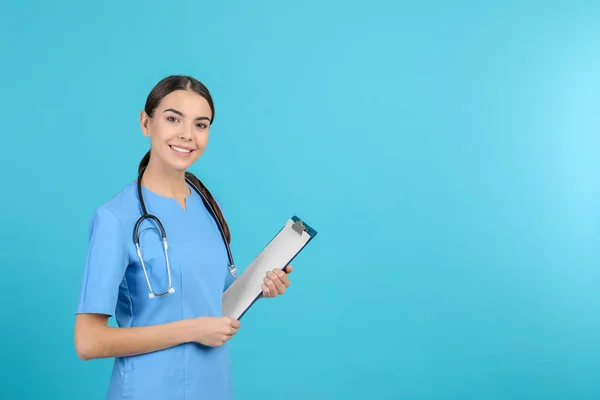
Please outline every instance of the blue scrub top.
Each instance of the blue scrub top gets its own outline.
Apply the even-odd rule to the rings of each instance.
[[[91,219],[89,229],[89,245],[77,313],[98,313],[113,316],[120,327],[134,327],[160,324],[203,316],[220,316],[222,312],[222,293],[234,281],[228,269],[227,252],[217,225],[198,194],[190,187],[191,193],[186,199],[186,210],[174,199],[159,195],[143,187],[142,191],[147,211],[160,219],[166,231],[173,287],[176,293],[149,299],[149,290],[133,240],[134,225],[141,215],[136,183],[131,183],[111,199],[96,209]],[[233,399],[233,389],[228,345],[212,348],[196,343],[187,343],[167,349],[140,355],[115,359],[108,391],[107,399],[179,400],[204,399]],[[151,285],[156,293],[165,292],[168,286],[167,268],[159,229],[153,220],[145,220],[139,228],[140,246]]]

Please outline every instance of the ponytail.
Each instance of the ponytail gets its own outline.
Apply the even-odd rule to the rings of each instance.
[[[221,210],[216,201],[212,195],[206,187],[195,175],[190,172],[186,172],[185,175],[200,191],[208,201],[208,202],[215,212],[216,217],[223,228],[223,232],[228,243],[232,242],[231,241],[231,236],[229,228],[226,222]],[[148,151],[142,159],[139,164],[138,173],[143,169],[147,167],[150,159],[150,151]]]
[[[138,169],[138,174],[145,168],[148,166],[150,158],[150,150],[149,150],[142,159],[139,164]]]
[[[216,201],[212,195],[206,187],[195,175],[190,172],[186,172],[185,175],[200,191],[208,201],[208,202],[215,212],[215,215],[218,220],[223,228],[223,232],[228,243],[232,242],[231,241],[231,236],[229,228],[225,220],[221,210]]]

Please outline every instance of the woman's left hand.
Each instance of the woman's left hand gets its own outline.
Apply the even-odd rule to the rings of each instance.
[[[285,271],[280,269],[275,269],[267,273],[262,283],[263,297],[268,298],[275,297],[284,294],[285,290],[290,286],[290,282],[288,274],[292,272],[292,266],[288,265],[285,269]]]

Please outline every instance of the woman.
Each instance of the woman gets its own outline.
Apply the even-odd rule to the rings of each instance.
[[[238,332],[240,322],[220,315],[222,294],[234,280],[223,236],[229,243],[230,233],[218,204],[200,181],[186,170],[201,156],[207,145],[210,127],[214,119],[214,106],[209,92],[203,84],[193,78],[185,76],[171,76],[160,81],[149,95],[140,119],[142,134],[150,138],[151,148],[140,163],[138,180],[129,184],[113,197],[95,210],[90,222],[88,252],[77,311],[75,330],[75,347],[80,358],[85,360],[110,357],[115,358],[107,399],[179,400],[204,399],[216,400],[233,398],[233,393],[227,341]],[[273,297],[283,293],[290,283],[286,273],[292,272],[290,265],[285,272],[276,269],[266,275],[262,287],[262,297]],[[145,206],[148,214],[158,217],[167,235],[168,249],[163,248],[160,225],[149,217],[138,225],[139,251],[134,242],[134,230]],[[119,328],[107,326],[109,316],[115,316]],[[209,208],[193,188],[192,183],[206,196]],[[217,221],[211,216],[210,207],[215,211]],[[137,191],[142,191],[142,203]],[[218,224],[222,225],[223,237]]]

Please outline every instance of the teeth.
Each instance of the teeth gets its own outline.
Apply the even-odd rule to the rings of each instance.
[[[184,153],[189,153],[192,151],[184,149],[173,146],[171,146],[171,148],[179,152]]]

